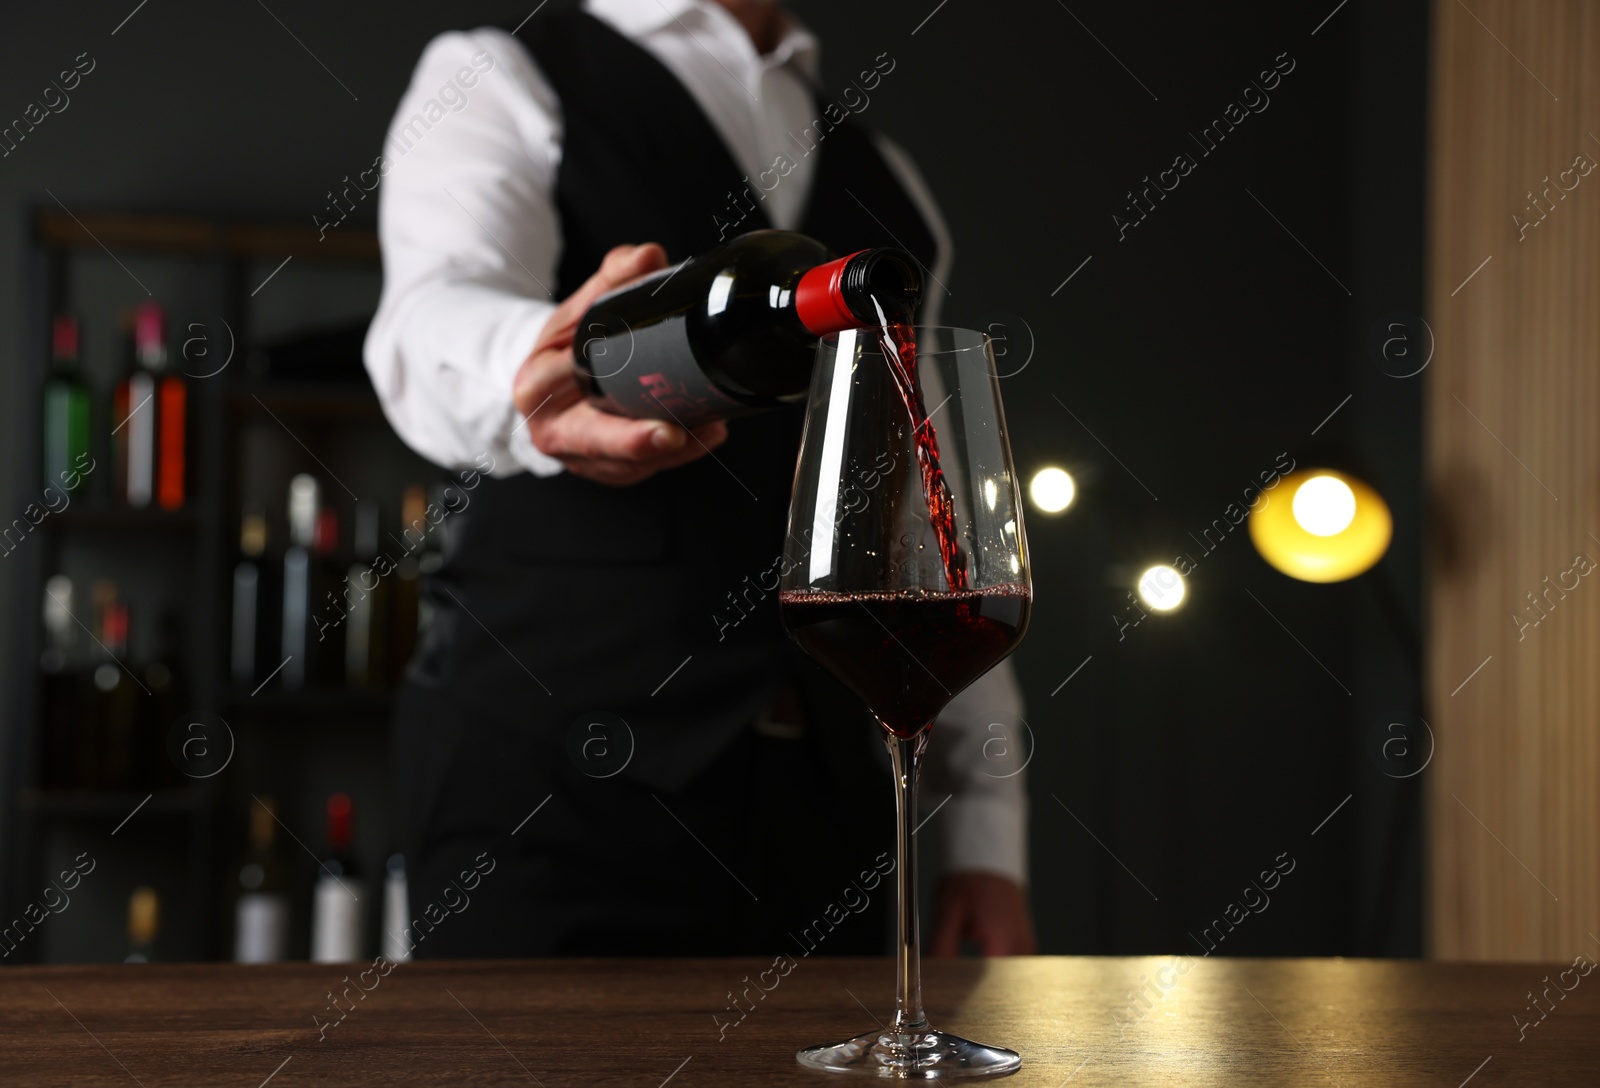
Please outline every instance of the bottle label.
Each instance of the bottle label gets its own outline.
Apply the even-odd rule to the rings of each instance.
[[[288,906],[286,898],[280,894],[253,893],[241,896],[237,902],[236,915],[236,932],[234,960],[241,963],[266,963],[283,961],[287,956]]]
[[[334,963],[355,961],[364,958],[364,891],[361,881],[346,877],[339,881],[324,876],[317,880],[314,891],[311,958],[313,962]]]
[[[140,508],[148,506],[153,496],[157,405],[153,403],[155,388],[154,380],[148,373],[138,372],[128,378],[128,416],[125,422],[128,431],[125,491],[128,504]]]
[[[748,414],[755,410],[723,392],[704,373],[694,355],[687,334],[687,322],[679,314],[642,328],[630,329],[620,335],[590,338],[580,345],[595,375],[595,382],[615,411],[632,418],[651,418],[672,421],[691,428],[710,421]]]

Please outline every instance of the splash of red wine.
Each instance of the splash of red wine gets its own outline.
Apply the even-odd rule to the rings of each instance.
[[[949,590],[955,592],[965,591],[969,586],[965,555],[960,547],[954,520],[954,502],[940,464],[937,435],[926,407],[918,373],[914,331],[910,323],[910,315],[896,307],[888,312],[874,297],[873,302],[879,318],[879,335],[883,351],[913,427],[912,437],[927,501],[930,521],[942,558]]]

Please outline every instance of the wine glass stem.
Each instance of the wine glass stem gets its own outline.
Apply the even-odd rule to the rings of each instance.
[[[927,735],[926,731],[913,740],[886,734],[896,786],[898,902],[897,935],[897,997],[894,1030],[898,1032],[925,1031],[927,1024],[922,1005],[918,913],[917,857],[915,834],[917,779],[923,749]]]

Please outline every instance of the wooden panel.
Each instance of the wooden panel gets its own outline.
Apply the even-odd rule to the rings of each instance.
[[[224,248],[233,257],[266,261],[292,256],[310,260],[343,261],[377,261],[380,255],[376,232],[348,226],[323,238],[315,228],[300,226],[245,224],[223,224],[204,218],[93,212],[70,212],[46,208],[35,214],[35,228],[41,241],[50,245],[98,249],[104,246],[114,251],[137,250],[205,256]]]
[[[46,1088],[123,1088],[133,1078],[144,1085],[480,1085],[629,1088],[844,1084],[858,1081],[802,1071],[793,1060],[797,1048],[854,1036],[891,1015],[892,964],[888,960],[812,958],[788,961],[780,978],[769,960],[546,961],[400,964],[351,984],[343,1016],[328,1005],[357,973],[333,965],[179,965],[13,968],[2,973],[0,1020],[7,1027],[6,1082]],[[1600,1050],[1600,976],[1549,966],[1378,961],[1043,957],[931,962],[926,973],[927,1009],[933,1025],[1017,1050],[1025,1063],[1008,1088],[1102,1088],[1134,1084],[1281,1088],[1285,1085],[1414,1086],[1593,1085]],[[1511,1015],[1548,974],[1553,1007],[1520,1042]],[[728,1011],[729,997],[749,988],[744,1017]],[[337,1025],[322,1031],[312,1015]]]
[[[1600,170],[1600,6],[1575,0],[1517,3],[1512,0],[1435,0],[1428,314],[1438,345],[1429,371],[1427,455],[1437,549],[1430,562],[1431,655],[1427,683],[1438,752],[1430,769],[1431,952],[1451,959],[1563,958],[1598,950],[1590,933],[1600,934],[1600,788],[1600,579],[1581,573],[1600,552]]]
[[[204,255],[215,251],[221,237],[216,225],[206,219],[170,216],[145,216],[88,212],[73,213],[46,209],[37,214],[35,221],[40,240],[49,245],[96,248],[153,250],[192,255]]]
[[[311,260],[379,260],[379,247],[375,231],[347,228],[323,235],[312,227],[286,227],[234,226],[227,231],[228,249],[233,255],[264,260],[290,256]]]

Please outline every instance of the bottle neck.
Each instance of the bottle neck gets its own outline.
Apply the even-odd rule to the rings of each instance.
[[[80,330],[76,318],[70,315],[63,314],[57,316],[52,325],[52,368],[56,373],[64,375],[75,375],[79,365]]]
[[[921,293],[921,275],[913,259],[901,250],[882,247],[860,251],[809,269],[796,287],[795,304],[797,316],[808,331],[819,336],[865,326],[875,326],[887,321],[909,321]]]

